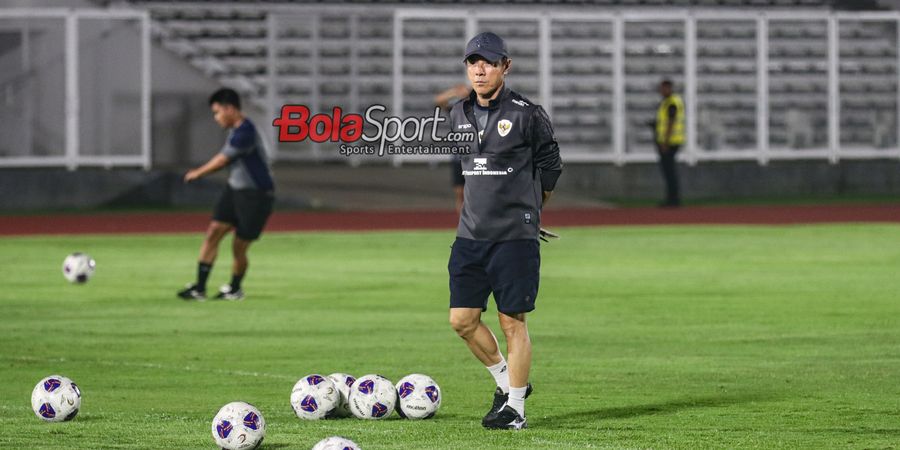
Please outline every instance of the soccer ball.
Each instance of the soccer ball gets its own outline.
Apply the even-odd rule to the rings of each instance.
[[[391,381],[380,375],[369,374],[357,379],[352,385],[349,398],[350,410],[355,417],[363,419],[383,419],[389,416],[396,404],[397,394]]]
[[[265,436],[266,424],[260,412],[256,407],[244,402],[232,402],[222,407],[218,412],[212,422],[212,435],[216,445],[225,450],[244,450],[258,448]]]
[[[329,377],[340,394],[340,399],[336,408],[332,412],[328,417],[350,417],[352,414],[349,407],[349,396],[351,388],[356,379],[352,376],[344,373],[334,373],[327,376]]]
[[[330,379],[318,374],[311,374],[300,379],[293,387],[290,400],[293,408],[297,416],[302,419],[311,420],[317,420],[323,418],[334,410],[340,401],[340,392],[336,389],[334,384]]]
[[[77,385],[70,379],[59,375],[52,375],[39,381],[33,390],[31,400],[33,410],[38,417],[49,422],[58,422],[71,420],[77,415],[81,404],[81,392]]]
[[[427,419],[433,417],[441,405],[441,392],[439,387],[433,379],[425,375],[419,374],[412,374],[403,378],[396,384],[399,406],[397,409],[398,413],[401,417],[412,419]]]
[[[338,436],[332,436],[318,442],[311,450],[360,450],[359,445],[349,439]]]
[[[66,257],[63,263],[62,270],[64,276],[70,283],[84,283],[88,281],[93,274],[96,266],[95,261],[88,255],[83,253],[77,252]]]

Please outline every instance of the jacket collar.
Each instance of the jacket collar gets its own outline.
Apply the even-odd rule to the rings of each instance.
[[[506,99],[510,94],[510,90],[504,82],[504,84],[498,96],[494,99],[489,102],[488,109],[491,110],[497,109],[501,105],[502,101]],[[475,105],[477,105],[477,95],[474,90],[470,93],[468,101],[470,108],[474,108]]]

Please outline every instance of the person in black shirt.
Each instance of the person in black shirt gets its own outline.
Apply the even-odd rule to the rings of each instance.
[[[531,346],[526,323],[526,314],[534,310],[539,281],[540,255],[538,238],[542,236],[540,217],[542,205],[548,200],[562,169],[559,151],[548,116],[542,108],[507,87],[504,80],[512,64],[503,40],[494,33],[481,33],[468,42],[465,57],[467,76],[474,90],[467,99],[454,105],[449,116],[452,132],[475,133],[474,148],[460,157],[465,183],[465,192],[456,239],[452,247],[448,268],[450,280],[450,324],[472,352],[486,367],[497,383],[492,407],[482,421],[483,427],[495,429],[521,429],[526,427],[525,399],[531,392],[528,376],[531,364]],[[493,332],[480,320],[491,294],[495,297],[500,325],[506,338],[508,361],[504,359]]]
[[[222,88],[213,93],[208,102],[216,122],[229,132],[223,149],[202,166],[188,171],[184,177],[184,182],[191,182],[227,167],[230,172],[227,185],[217,201],[203,242],[200,249],[196,281],[177,293],[180,299],[201,301],[206,299],[206,285],[222,239],[233,230],[234,236],[232,248],[233,258],[231,283],[221,287],[215,298],[222,300],[244,300],[244,293],[241,284],[249,266],[248,251],[251,244],[259,238],[272,211],[274,200],[274,183],[262,139],[253,123],[242,114],[239,94],[232,89]]]

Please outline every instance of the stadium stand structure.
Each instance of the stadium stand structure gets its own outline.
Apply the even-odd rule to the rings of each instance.
[[[491,0],[495,14],[472,23],[463,9],[437,2],[441,11],[460,10],[456,17],[428,13],[434,2],[142,1],[95,1],[93,5],[149,10],[153,32],[153,171],[65,169],[4,170],[1,180],[27,194],[0,205],[0,209],[113,205],[207,205],[215,188],[184,189],[179,179],[186,167],[206,158],[221,142],[221,132],[209,119],[205,98],[216,82],[233,86],[247,94],[258,124],[268,121],[271,105],[302,103],[324,112],[336,105],[351,109],[377,103],[393,107],[395,98],[402,98],[403,115],[430,115],[434,93],[464,80],[459,58],[468,34],[490,28],[506,36],[515,61],[510,83],[536,100],[545,92],[560,142],[569,164],[554,206],[594,206],[600,196],[606,199],[653,199],[661,190],[656,166],[631,161],[653,161],[650,132],[646,125],[658,100],[654,87],[664,75],[683,87],[686,49],[685,8],[696,16],[696,148],[713,157],[685,170],[684,189],[686,199],[853,193],[878,194],[898,192],[897,161],[897,31],[893,15],[867,22],[843,15],[839,24],[841,145],[875,148],[858,157],[828,159],[828,152],[815,151],[823,141],[829,94],[827,22],[830,1],[750,0],[693,1],[621,0],[566,2]],[[350,169],[343,164],[294,164],[284,157],[277,166],[282,204],[331,208],[448,207],[447,171],[431,164],[404,166],[401,171],[381,163]],[[764,10],[768,29],[769,131],[770,148],[786,147],[788,160],[806,154],[812,161],[757,160],[757,75],[757,20]],[[625,114],[615,114],[615,79],[614,11],[657,17],[654,21],[626,20],[622,29]],[[281,145],[285,154],[346,162],[328,148]],[[623,166],[604,164],[614,160],[614,140],[636,157]],[[513,18],[502,18],[503,5],[534,4]],[[403,65],[393,64],[396,32],[402,32]],[[66,181],[68,196],[58,196],[59,187],[45,184],[47,177]],[[394,28],[395,11],[412,11],[399,31]],[[579,146],[597,159],[570,158]],[[625,140],[614,135],[619,120],[624,120]],[[548,53],[540,52],[539,40],[550,38]],[[542,67],[537,60],[550,54],[553,64]],[[401,66],[402,83],[395,83],[394,69]],[[747,149],[746,153],[730,161],[734,149]],[[856,8],[864,2],[853,0],[843,3]],[[657,20],[672,11],[674,20]],[[545,35],[540,21],[550,20]],[[549,86],[540,79],[549,72]],[[394,85],[404,91],[395,97]]]
[[[375,8],[376,2],[335,2],[360,6],[337,13],[279,9],[273,28],[266,5],[319,5],[325,2],[254,2],[254,9],[238,2],[175,2],[134,0],[127,4],[150,9],[155,35],[163,45],[223,84],[238,88],[264,109],[267,104],[304,103],[326,111],[337,104],[354,109],[371,104],[392,105],[393,7],[421,4],[417,1],[397,1]],[[697,84],[698,148],[707,151],[757,148],[756,24],[753,17],[737,21],[699,21],[697,28]],[[613,32],[611,23],[554,19],[551,25],[552,81],[552,114],[563,148],[589,148],[591,152],[611,152],[613,111]],[[769,147],[790,149],[821,148],[827,144],[827,21],[779,21],[769,24]],[[842,104],[841,145],[884,148],[896,145],[897,29],[892,23],[843,22],[840,28],[840,62]],[[683,83],[685,30],[682,21],[625,23],[626,152],[649,151],[653,138],[645,122],[653,116],[657,99],[655,84],[664,76]],[[457,60],[466,39],[465,20],[449,18],[406,20],[403,29],[403,114],[430,115],[434,93],[463,80]],[[532,20],[483,21],[477,27],[492,30],[506,37],[515,60],[511,84],[527,96],[539,98],[538,23]],[[829,0],[595,0],[550,2],[517,0],[513,3],[595,6],[634,8],[666,6],[734,9],[829,9]],[[273,67],[275,92],[269,93],[269,75]],[[476,3],[509,4],[507,0]]]
[[[262,4],[331,5],[335,4],[356,5],[371,5],[408,6],[461,4],[488,5],[527,4],[558,6],[574,5],[581,6],[628,7],[659,6],[691,7],[790,8],[831,7],[835,0],[427,0],[388,0],[384,1],[376,0],[265,0],[261,1],[247,0],[191,0],[192,4],[238,4],[243,3]],[[128,3],[137,4],[160,5],[164,4],[187,3],[179,0],[127,0]],[[114,0],[104,0],[97,3],[106,4],[122,3]],[[853,2],[867,1],[869,0],[849,0]]]

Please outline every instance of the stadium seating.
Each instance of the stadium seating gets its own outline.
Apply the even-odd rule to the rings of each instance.
[[[133,0],[131,4],[150,8],[159,40],[208,74],[234,85],[264,105],[269,83],[269,50],[277,54],[274,76],[277,102],[319,102],[317,107],[327,109],[334,102],[358,108],[371,103],[393,104],[393,17],[391,7],[375,7],[375,1],[327,2],[360,5],[346,13],[280,13],[275,16],[276,45],[270,50],[270,30],[265,5],[287,2],[255,2],[262,7],[252,9],[229,3],[209,4]],[[697,105],[699,149],[709,151],[756,148],[757,55],[755,19],[741,20],[699,20],[697,27]],[[600,20],[551,19],[552,99],[547,106],[565,142],[597,152],[612,152],[613,68],[612,23]],[[773,20],[769,25],[769,97],[770,144],[774,147],[820,148],[827,129],[827,23],[822,20]],[[844,144],[882,147],[896,144],[897,111],[897,28],[894,23],[840,22],[841,139]],[[650,151],[653,136],[645,122],[654,118],[658,80],[671,77],[680,92],[684,87],[685,30],[682,21],[634,22],[625,24],[626,151]],[[406,19],[403,26],[403,114],[430,115],[433,94],[464,81],[460,58],[466,38],[466,20],[454,18]],[[537,100],[540,75],[538,20],[495,20],[479,20],[477,29],[492,29],[505,37],[515,60],[509,84]],[[534,0],[515,3],[616,6],[637,8],[667,6],[711,8],[828,8],[828,0],[589,0],[549,2]],[[422,4],[418,1],[396,1],[398,6]],[[326,2],[308,1],[289,3],[312,6]],[[509,0],[480,2],[467,2],[509,4]]]

